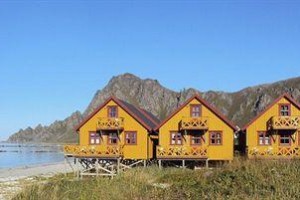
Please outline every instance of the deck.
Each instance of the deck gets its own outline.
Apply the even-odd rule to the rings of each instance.
[[[64,153],[66,156],[81,157],[86,157],[105,158],[118,158],[123,156],[123,149],[121,146],[107,145],[89,145],[85,146],[79,145],[65,145],[64,148]]]
[[[99,118],[97,125],[97,129],[100,130],[120,130],[124,129],[124,118],[118,117],[120,118],[116,118],[102,117],[104,118]]]
[[[208,124],[209,120],[208,117],[183,117],[181,121],[181,126],[179,127],[183,130],[208,130],[209,125]]]
[[[276,159],[289,158],[287,159],[296,158],[300,158],[300,147],[259,147],[256,147],[249,149],[248,154],[249,158],[265,158]]]
[[[300,116],[274,116],[269,120],[268,125],[268,129],[277,130],[295,130],[300,129]]]
[[[208,156],[208,148],[206,147],[168,147],[166,148],[159,146],[157,148],[157,158],[160,159],[206,159]]]

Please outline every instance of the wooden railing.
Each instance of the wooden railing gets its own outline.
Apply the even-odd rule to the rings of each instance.
[[[121,157],[123,154],[123,149],[121,146],[97,145],[93,146],[93,145],[86,146],[76,145],[65,145],[64,148],[64,154],[68,156],[83,157]]]
[[[180,126],[182,130],[207,130],[209,126],[208,125],[208,117],[183,117],[181,121],[181,126]]]
[[[295,130],[300,128],[300,116],[273,116],[270,120],[270,125],[268,127],[269,129],[278,130],[284,129],[285,130]]]
[[[97,126],[98,130],[120,130],[124,128],[124,118],[111,118],[106,117],[102,118],[99,118]]]
[[[208,154],[208,150],[207,147],[169,147],[165,148],[160,146],[157,146],[157,158],[163,158],[167,159],[167,158],[171,159],[178,158],[207,158]]]
[[[300,158],[300,147],[259,147],[255,147],[248,150],[248,154],[250,158]]]

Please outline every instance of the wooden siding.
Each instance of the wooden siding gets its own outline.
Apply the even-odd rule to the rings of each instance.
[[[118,106],[118,117],[123,119],[122,130],[108,131],[103,131],[103,134],[100,146],[103,146],[104,150],[108,145],[108,139],[107,132],[115,132],[119,134],[119,140],[117,145],[121,148],[122,156],[126,159],[148,159],[153,157],[152,148],[150,143],[151,141],[148,135],[148,131],[138,122],[112,100],[111,99],[108,103],[93,116],[83,125],[79,128],[79,136],[80,146],[89,146],[89,131],[96,131],[98,127],[99,119],[107,118],[108,108],[110,106]],[[125,145],[125,131],[137,131],[137,145]],[[93,146],[98,146],[97,144]]]
[[[159,145],[157,148],[158,158],[168,158],[168,156],[164,156],[160,153],[163,151],[170,152],[177,151],[178,155],[174,154],[169,156],[170,159],[179,158],[207,158],[211,160],[233,160],[234,134],[234,130],[227,124],[221,119],[217,116],[208,108],[201,103],[198,99],[195,98],[186,105],[159,128]],[[191,135],[184,130],[181,131],[183,134],[182,145],[170,145],[170,131],[176,130],[180,131],[180,124],[182,119],[190,116],[190,105],[195,105],[199,104],[202,105],[201,110],[201,117],[206,117],[209,121],[209,126],[207,130],[199,130],[199,132],[202,132],[204,141],[200,146],[196,147],[193,145],[191,145]],[[209,131],[218,131],[222,132],[222,145],[210,145],[209,140]]]
[[[274,104],[246,128],[246,144],[248,148],[248,158],[291,158],[298,157],[299,151],[298,152],[299,144],[299,134],[298,130],[293,126],[289,127],[282,127],[274,126],[274,122],[272,120],[277,119],[280,114],[278,109],[280,104],[291,104],[291,116],[286,116],[291,118],[292,121],[295,117],[300,116],[300,111],[297,106],[293,103],[289,101],[289,99],[283,96],[281,99]],[[259,145],[258,140],[258,131],[266,131],[270,134],[271,140],[270,145]],[[291,137],[291,142],[290,146],[280,146],[280,135],[285,133],[289,133]]]

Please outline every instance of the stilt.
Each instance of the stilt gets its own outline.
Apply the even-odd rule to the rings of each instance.
[[[117,174],[121,173],[120,172],[120,158],[118,158],[117,161]]]
[[[79,179],[80,174],[80,170],[78,166],[78,158],[76,158],[76,163],[77,171],[76,169],[77,174],[75,175],[77,175],[77,179]]]
[[[146,160],[144,160],[144,169],[147,165]]]
[[[206,162],[206,168],[209,168],[209,160],[207,158],[205,162]]]
[[[159,169],[163,168],[162,167],[162,161],[160,160],[158,160]]]
[[[65,170],[64,171],[64,175],[67,176],[67,158],[68,157],[64,156],[64,164]]]
[[[182,160],[182,167],[185,168],[185,160]]]

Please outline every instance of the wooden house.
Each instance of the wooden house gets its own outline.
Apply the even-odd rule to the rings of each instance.
[[[247,154],[249,158],[300,158],[300,107],[298,103],[290,96],[288,94],[284,94],[277,99],[270,105],[261,113],[252,120],[243,128],[246,133],[246,138]]]
[[[188,162],[205,161],[207,165],[210,160],[232,161],[234,154],[234,133],[236,130],[236,126],[232,123],[221,113],[198,95],[195,95],[188,100],[165,119],[156,129],[159,133],[159,144],[156,148],[156,156],[159,161],[159,165],[161,166],[165,163],[180,163],[180,165],[186,166]]]
[[[91,171],[91,168],[101,169],[100,171],[108,172],[109,175],[114,173],[122,168],[130,167],[139,163],[146,163],[146,161],[154,157],[154,148],[153,150],[155,134],[154,134],[153,130],[160,121],[150,113],[129,103],[121,100],[115,97],[111,97],[101,105],[80,124],[75,128],[79,135],[79,145],[66,145],[64,148],[65,156],[77,158],[80,163],[85,165],[86,171]]]

